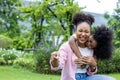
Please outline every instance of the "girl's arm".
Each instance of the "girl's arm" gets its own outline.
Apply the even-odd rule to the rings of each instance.
[[[78,58],[81,58],[82,57],[81,53],[78,48],[76,42],[76,35],[74,34],[70,37],[69,42],[70,46],[73,51]]]
[[[87,56],[83,57],[83,62],[87,63],[85,64],[91,65],[89,66],[90,70],[94,72],[96,70],[97,66],[97,60],[95,56],[91,57],[93,56]]]

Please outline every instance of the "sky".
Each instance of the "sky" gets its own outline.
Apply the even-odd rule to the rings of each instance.
[[[101,2],[99,2],[96,0],[75,0],[78,1],[79,6],[81,7],[85,7],[85,6],[87,7],[83,10],[85,11],[98,13],[105,14],[103,13],[108,12],[110,14],[114,13],[113,12],[113,9],[117,8],[116,7],[116,2],[119,0],[98,0]]]

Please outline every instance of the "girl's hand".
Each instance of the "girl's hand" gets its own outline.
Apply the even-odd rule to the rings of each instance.
[[[96,67],[97,66],[97,62],[95,58],[91,56],[84,56],[83,58],[83,62],[84,62],[89,65],[92,66]]]
[[[75,61],[75,65],[76,64],[82,65],[87,63],[83,61],[83,58],[77,58],[79,59],[75,59],[74,63]]]

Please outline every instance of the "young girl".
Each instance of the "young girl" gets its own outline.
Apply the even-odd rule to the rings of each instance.
[[[95,28],[95,31],[93,35],[91,35],[87,43],[86,44],[87,47],[94,50],[94,56],[98,61],[99,59],[102,60],[109,59],[111,57],[112,53],[112,31],[108,28],[104,26],[100,26],[100,27]],[[74,35],[73,34],[70,38],[69,43],[76,56],[79,58],[82,58],[83,57],[81,52],[80,52],[76,43],[76,36]],[[86,65],[84,64],[80,66],[82,67],[80,68],[85,68]]]

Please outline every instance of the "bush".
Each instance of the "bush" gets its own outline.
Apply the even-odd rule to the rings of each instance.
[[[7,63],[8,63],[8,60],[10,62],[11,60],[11,63],[13,59],[14,61],[17,57],[15,54],[11,53],[5,53],[7,54],[3,54],[2,56]]]
[[[16,58],[18,59],[14,60],[13,66],[16,68],[23,68],[31,71],[35,71],[35,61],[32,59],[20,58]]]
[[[111,59],[110,60],[100,61],[98,63],[98,73],[113,73],[120,72],[120,48],[116,48],[118,49],[115,49],[114,53]]]
[[[6,36],[2,35],[0,35],[0,48],[7,48],[11,46],[12,44],[12,39]]]
[[[25,58],[31,58],[32,59],[33,54],[32,53],[28,53],[26,52],[14,49],[7,49],[9,50],[0,48],[0,58],[4,60],[6,63],[6,65],[12,65],[12,64],[16,58],[22,58],[20,57]]]
[[[12,64],[13,60],[14,60],[18,57],[17,56],[12,50],[8,50],[0,48],[0,57],[4,59],[6,63],[7,64]],[[8,62],[9,62],[10,63],[8,63]]]
[[[30,48],[31,48],[33,43],[31,39],[28,39],[21,35],[21,36],[14,37],[13,40],[13,46],[12,44],[11,48],[16,48],[18,50],[24,50],[24,48],[27,48],[25,47]]]
[[[56,50],[56,48],[51,48],[47,49],[45,48],[41,48],[41,50],[36,52],[35,55],[36,53],[36,71],[40,73],[48,74],[51,73],[58,74],[61,72],[59,71],[53,71],[51,70],[49,62],[51,54],[49,54]]]
[[[0,57],[0,65],[6,65],[6,61],[4,60],[5,59]]]
[[[17,50],[13,48],[14,49],[8,49],[0,48],[0,56],[3,57],[4,55],[13,54],[17,56],[18,57],[25,55],[23,54],[28,54],[26,52]]]
[[[0,48],[0,57],[4,59],[7,65],[8,64],[12,64],[15,59],[20,56],[23,55],[23,52],[15,50],[16,49],[7,49],[9,50]]]

